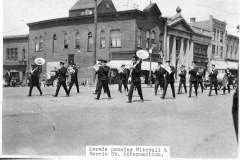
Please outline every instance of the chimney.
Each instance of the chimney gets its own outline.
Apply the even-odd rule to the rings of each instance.
[[[195,23],[196,19],[197,18],[190,18],[190,23]]]

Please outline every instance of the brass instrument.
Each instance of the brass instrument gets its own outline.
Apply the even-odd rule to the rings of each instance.
[[[71,74],[75,73],[75,71],[72,66],[68,66],[67,71],[68,72]]]

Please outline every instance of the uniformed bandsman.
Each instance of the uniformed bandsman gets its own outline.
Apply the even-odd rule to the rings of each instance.
[[[73,63],[72,67],[74,71],[75,72],[71,73],[70,77],[71,75],[71,80],[69,84],[69,88],[68,93],[70,94],[71,89],[74,83],[76,85],[77,93],[79,93],[79,89],[78,78],[78,70],[75,63],[74,65]]]
[[[160,84],[160,88],[163,89],[164,87],[164,72],[165,70],[162,66],[162,62],[160,61],[159,60],[158,65],[154,72],[155,78],[155,86],[154,91],[155,89],[155,95],[157,95],[157,91]]]
[[[212,66],[212,70],[209,75],[210,83],[210,90],[208,96],[211,96],[212,87],[214,84],[215,91],[216,96],[218,94],[217,91],[217,80],[218,70],[215,69],[215,65],[213,63]]]
[[[191,97],[192,87],[193,84],[195,89],[195,94],[197,98],[197,76],[198,68],[196,66],[196,62],[194,61],[192,61],[192,65],[189,69],[190,78],[189,81],[189,98]]]
[[[186,73],[187,73],[185,69],[185,65],[182,65],[181,68],[181,73],[179,75],[180,78],[179,83],[178,94],[180,94],[180,92],[182,85],[183,85],[185,92],[186,93],[187,93],[186,82]]]
[[[31,96],[33,87],[36,86],[40,93],[40,96],[42,96],[42,92],[40,87],[39,84],[39,67],[36,65],[32,64],[31,67],[31,69],[29,73],[30,75],[30,82],[29,80],[30,84],[29,92],[28,96]]]

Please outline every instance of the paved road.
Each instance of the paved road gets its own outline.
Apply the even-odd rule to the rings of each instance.
[[[143,86],[144,103],[139,103],[139,98],[134,91],[133,104],[126,104],[127,98],[126,93],[118,93],[116,85],[110,87],[113,100],[107,100],[107,95],[102,93],[100,101],[94,100],[93,87],[80,87],[80,94],[77,94],[74,86],[70,97],[66,97],[62,88],[58,98],[52,97],[52,95],[55,91],[55,87],[47,87],[43,88],[44,95],[40,97],[36,88],[33,88],[33,97],[26,97],[29,88],[3,88],[4,105],[3,112],[3,154],[10,155],[70,155],[85,156],[85,146],[90,145],[125,145],[170,146],[171,151],[170,156],[173,158],[237,158],[237,145],[232,118],[231,111],[233,90],[230,94],[207,97],[207,89],[203,93],[199,93],[198,97],[187,98],[186,94],[177,95],[176,99],[172,99],[170,90],[169,88],[165,100],[159,99],[161,92],[156,96],[153,95],[153,88]]]

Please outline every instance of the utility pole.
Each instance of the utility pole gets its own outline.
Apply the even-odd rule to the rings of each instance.
[[[96,63],[96,54],[97,44],[96,46],[97,42],[96,44],[97,40],[97,0],[94,0],[95,5],[94,6],[94,35],[93,50],[93,65],[97,64]],[[95,70],[93,70],[93,82],[95,82]]]

